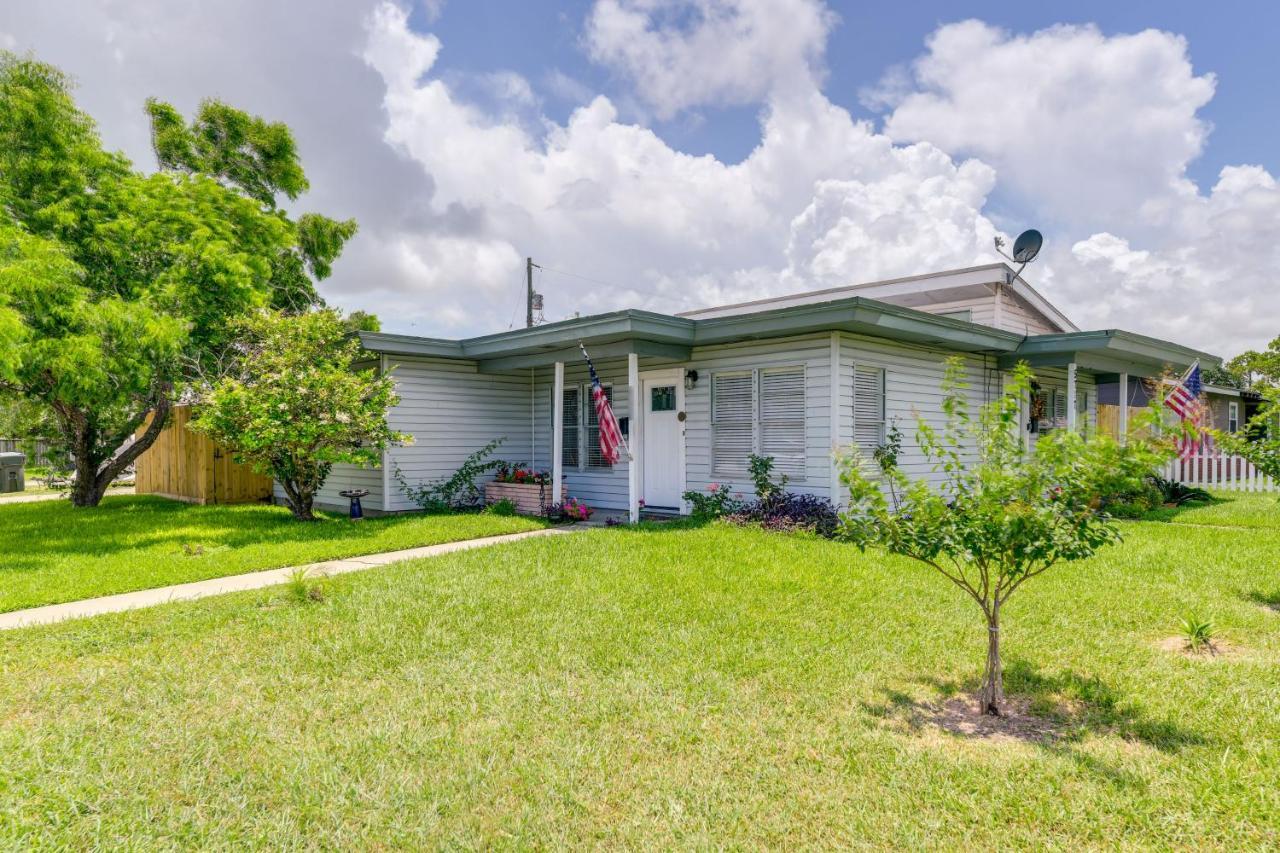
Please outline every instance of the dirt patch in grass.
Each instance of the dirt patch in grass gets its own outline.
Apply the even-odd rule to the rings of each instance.
[[[1241,648],[1225,640],[1218,638],[1197,647],[1191,646],[1183,636],[1172,636],[1159,641],[1158,646],[1163,651],[1181,655],[1192,659],[1211,660],[1236,657],[1241,653]]]
[[[1061,714],[1047,715],[1032,712],[1032,699],[1017,697],[1007,700],[1004,714],[998,717],[981,713],[977,701],[971,697],[954,697],[936,705],[925,706],[919,709],[921,721],[956,736],[967,738],[989,740],[1011,740],[1040,743],[1050,743],[1060,740],[1066,735],[1068,727],[1062,720],[1073,715],[1070,708],[1063,708]]]

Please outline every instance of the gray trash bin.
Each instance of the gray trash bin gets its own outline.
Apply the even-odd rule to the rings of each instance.
[[[25,488],[24,476],[25,456],[22,452],[1,452],[0,457],[0,493],[11,492],[22,492]]]

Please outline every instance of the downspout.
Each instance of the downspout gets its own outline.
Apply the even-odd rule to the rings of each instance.
[[[390,493],[390,477],[389,473],[391,448],[389,444],[382,451],[382,508],[383,512],[389,512],[391,504]],[[379,362],[380,376],[387,376],[387,356],[385,352],[380,354]]]

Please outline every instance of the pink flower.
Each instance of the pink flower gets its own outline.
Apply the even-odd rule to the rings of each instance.
[[[707,489],[709,492],[713,492],[718,491],[720,487],[718,483],[712,483],[708,485]]]

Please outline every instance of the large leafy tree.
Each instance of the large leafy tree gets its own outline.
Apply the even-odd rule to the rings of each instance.
[[[68,78],[54,67],[30,59],[0,53],[0,345],[0,389],[39,407],[49,436],[59,439],[75,461],[74,505],[95,506],[112,480],[158,438],[170,408],[192,381],[214,367],[232,343],[236,319],[268,305],[299,312],[319,302],[313,282],[327,274],[355,224],[306,215],[294,221],[276,203],[277,194],[293,198],[307,187],[290,132],[283,124],[269,124],[218,102],[203,103],[196,121],[186,126],[167,105],[149,102],[160,171],[150,175],[136,171],[123,155],[104,150],[92,119],[75,106]]]
[[[246,321],[234,366],[208,393],[192,426],[232,450],[235,459],[276,480],[285,492],[287,505],[298,520],[313,520],[313,500],[335,462],[376,465],[387,445],[408,439],[387,426],[387,411],[397,402],[391,377],[358,365],[367,358],[340,315],[328,309],[293,316],[266,312]]]
[[[1072,431],[1056,431],[1028,450],[1019,427],[1020,402],[1029,393],[1032,376],[1025,364],[1017,368],[1005,392],[974,415],[967,406],[962,362],[951,360],[944,385],[945,426],[940,432],[921,417],[916,434],[923,453],[943,480],[940,485],[908,478],[890,455],[880,455],[877,468],[854,456],[844,468],[844,479],[850,490],[850,506],[844,518],[845,535],[861,547],[877,546],[926,564],[966,594],[980,608],[986,630],[987,655],[978,700],[984,714],[1001,715],[1005,704],[1001,650],[1002,608],[1028,582],[1061,563],[1084,559],[1119,538],[1119,530],[1099,508],[1106,493],[1140,483],[1164,458],[1162,450],[1134,439],[1123,447],[1107,436],[1084,437]]]
[[[1227,369],[1242,380],[1245,387],[1252,387],[1266,394],[1280,391],[1280,337],[1276,337],[1264,350],[1248,350],[1233,358],[1227,365]]]

